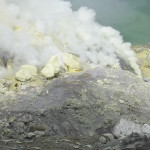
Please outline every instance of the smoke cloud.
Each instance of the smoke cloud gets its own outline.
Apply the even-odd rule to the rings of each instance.
[[[124,43],[122,37],[119,32],[114,29],[110,27],[103,26],[99,24],[95,21],[95,12],[91,9],[86,8],[88,7],[82,7],[75,11],[72,10],[70,2],[61,0],[5,0],[0,0],[0,54],[1,58],[9,59],[13,59],[14,66],[19,66],[22,64],[29,64],[34,65],[38,67],[42,67],[47,62],[50,57],[54,55],[58,55],[61,61],[61,52],[70,52],[78,55],[83,61],[88,61],[94,65],[105,67],[109,65],[113,67],[120,67],[119,58],[124,59],[134,70],[137,75],[141,75],[139,68],[136,62],[137,61],[136,57],[134,53],[131,49],[131,43]]]

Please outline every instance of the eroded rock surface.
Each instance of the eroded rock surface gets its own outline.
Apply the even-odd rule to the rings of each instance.
[[[150,95],[149,91],[150,87],[150,83],[145,81],[141,78],[137,77],[133,74],[131,72],[113,69],[108,69],[98,68],[95,69],[73,74],[69,75],[65,75],[59,78],[56,78],[51,81],[45,79],[43,86],[37,90],[34,85],[30,86],[20,85],[18,92],[12,96],[9,93],[0,97],[0,130],[2,139],[20,139],[18,140],[26,139],[31,140],[43,136],[47,136],[51,139],[53,137],[79,137],[88,140],[91,138],[95,140],[89,146],[86,141],[83,145],[88,145],[88,148],[91,149],[98,144],[98,148],[107,146],[108,143],[100,144],[99,139],[102,135],[111,135],[110,138],[118,141],[121,138],[129,136],[132,132],[127,133],[125,129],[121,131],[117,129],[119,124],[122,119],[127,121],[125,128],[126,130],[132,123],[136,126],[138,126],[138,134],[148,134],[142,131],[150,132],[149,124],[150,126],[150,103],[149,99]],[[147,129],[143,131],[143,125],[146,124]],[[108,140],[110,144],[114,140]],[[117,149],[123,149],[121,146]],[[57,148],[56,144],[53,149]],[[137,132],[137,130],[133,130],[133,132]]]

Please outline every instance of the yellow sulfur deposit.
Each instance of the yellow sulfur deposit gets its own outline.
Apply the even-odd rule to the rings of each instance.
[[[21,27],[19,26],[15,26],[14,25],[13,30],[17,31],[21,31]]]
[[[58,73],[60,70],[60,65],[59,61],[58,56],[54,55],[56,56],[53,56],[50,60],[49,62],[48,60],[48,64],[51,63],[53,65],[54,69],[54,73]]]
[[[41,74],[46,77],[48,77],[46,78],[52,77],[57,73],[60,71],[60,67],[59,60],[57,55],[56,55],[52,57],[51,58],[47,63],[43,69],[41,70]]]
[[[138,58],[138,63],[140,67],[140,69],[142,73],[143,76],[146,77],[150,77],[150,48],[145,46],[136,46],[132,48],[135,50],[137,58]]]
[[[67,68],[67,71],[70,72],[80,72],[82,70],[80,58],[74,55],[67,53],[63,53],[63,61]]]
[[[16,73],[15,78],[15,79],[24,82],[22,81],[27,81],[31,79],[32,77],[37,76],[37,68],[35,66],[29,65],[22,65],[19,71]]]
[[[34,34],[35,37],[39,40],[43,40],[43,36],[38,32],[36,31]]]
[[[12,60],[9,59],[7,62],[7,68],[6,66],[8,73],[11,73],[12,69],[12,64],[13,66]]]
[[[53,77],[55,75],[54,72],[54,68],[52,64],[50,63],[48,64],[41,70],[41,74],[47,78]]]
[[[80,63],[80,58],[76,56],[69,53],[62,53],[63,58],[63,62],[65,65],[65,69],[66,71],[71,73],[72,72],[77,72],[82,71],[81,62]],[[50,77],[54,77],[54,75],[60,72],[60,66],[59,59],[57,55],[53,56],[52,56],[50,60],[49,60],[45,66],[41,71],[41,74],[46,77],[48,78]]]

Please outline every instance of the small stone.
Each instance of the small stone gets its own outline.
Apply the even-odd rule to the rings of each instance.
[[[36,134],[32,132],[31,132],[27,134],[26,138],[31,139],[37,136],[36,135]]]
[[[36,131],[33,133],[37,136],[35,137],[40,137],[46,134],[45,133],[44,131]]]
[[[145,133],[150,133],[150,126],[148,124],[144,124],[142,127],[142,132]]]
[[[103,134],[100,138],[99,140],[101,144],[106,144],[106,143],[111,141],[114,140],[114,136],[110,133],[105,133],[107,134]]]
[[[105,112],[99,109],[98,112],[102,117],[105,113]]]
[[[106,79],[104,79],[104,83],[109,84],[109,81]]]
[[[119,100],[120,104],[124,104],[124,101],[123,100]]]
[[[6,134],[4,135],[7,135],[11,133],[11,130],[6,128],[2,131]]]
[[[99,83],[101,85],[105,84],[104,83],[102,80],[98,80],[97,83]]]
[[[101,144],[106,144],[107,143],[107,139],[103,136],[101,136],[99,140]]]
[[[79,149],[81,147],[78,145],[73,145],[72,147],[76,149]]]
[[[93,149],[92,145],[87,145],[85,146],[91,149]]]
[[[12,147],[11,150],[18,150],[18,148],[16,147]]]
[[[108,147],[103,150],[112,150],[112,148],[110,147]]]
[[[45,116],[46,114],[44,113],[46,113],[45,109],[40,109],[40,114],[41,116]]]
[[[114,140],[114,136],[110,133],[107,133],[102,135],[103,136],[107,139],[109,140],[107,141],[111,141]]]
[[[40,150],[40,148],[38,147],[33,147],[34,150]]]
[[[14,122],[16,118],[17,117],[12,117],[7,121],[10,123]]]
[[[9,123],[5,122],[3,122],[2,125],[4,127],[8,127],[9,125]]]
[[[24,142],[18,141],[15,142],[18,144],[22,144]]]
[[[31,115],[24,115],[22,119],[21,120],[22,122],[27,123],[32,121],[33,119]]]
[[[46,92],[47,96],[49,93],[49,91],[47,89]]]

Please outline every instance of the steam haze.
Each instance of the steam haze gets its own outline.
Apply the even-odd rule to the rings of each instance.
[[[22,64],[29,64],[34,65],[38,67],[42,67],[48,60],[48,59],[54,55],[58,55],[61,63],[63,64],[61,57],[62,52],[70,52],[79,55],[82,60],[88,61],[94,65],[99,66],[105,67],[109,65],[113,67],[120,67],[119,58],[124,59],[134,70],[136,74],[140,75],[140,71],[138,66],[136,62],[137,60],[134,53],[130,47],[130,43],[124,43],[122,37],[119,32],[111,27],[102,26],[95,21],[96,16],[95,11],[86,7],[80,7],[77,11],[73,11],[71,7],[71,3],[61,0],[10,0],[0,0],[0,54],[2,58],[5,57],[12,59],[14,66],[19,66]],[[89,1],[87,4],[91,5]]]

